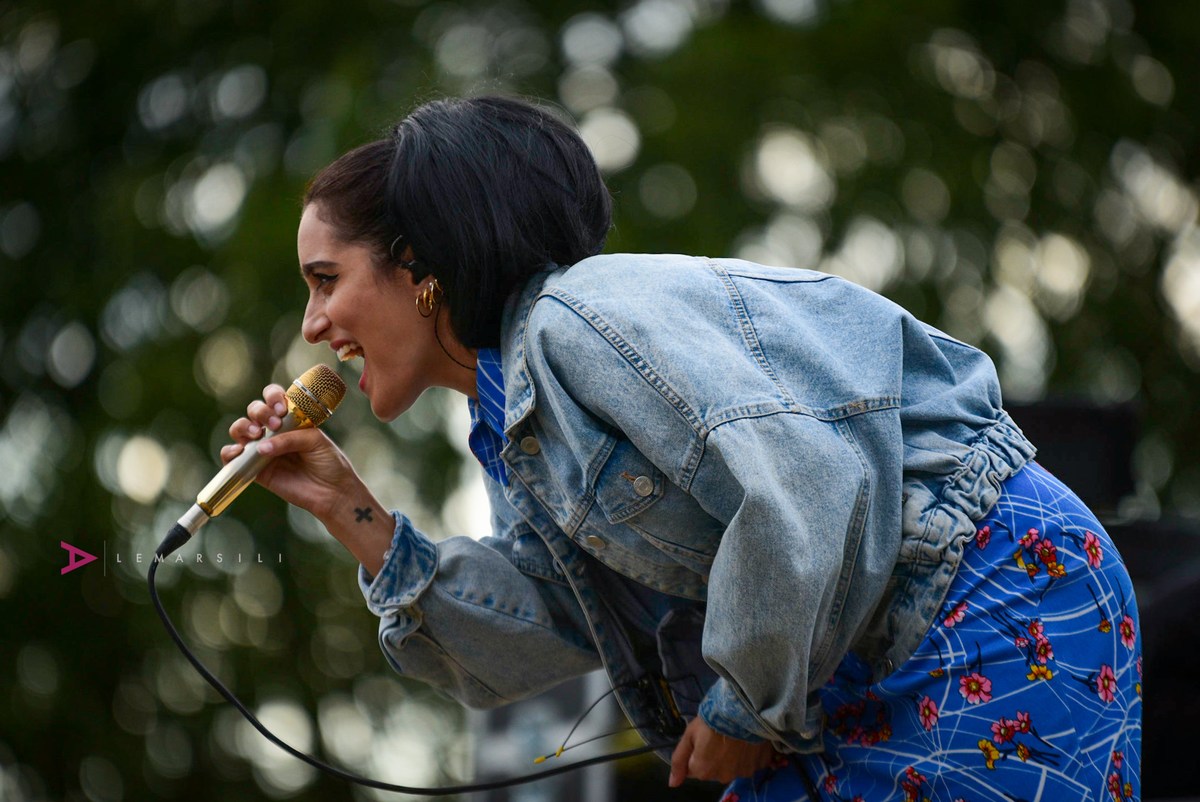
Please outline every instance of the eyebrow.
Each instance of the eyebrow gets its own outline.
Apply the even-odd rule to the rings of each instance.
[[[318,270],[332,267],[336,267],[336,263],[328,260],[317,260],[301,265],[300,270],[302,276],[306,278]]]

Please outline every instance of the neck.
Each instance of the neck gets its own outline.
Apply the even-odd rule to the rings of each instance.
[[[441,314],[440,304],[435,320],[435,334],[441,352],[443,381],[440,383],[473,399],[478,397],[476,368],[477,362],[477,349],[467,348],[460,343],[451,330],[448,319]]]

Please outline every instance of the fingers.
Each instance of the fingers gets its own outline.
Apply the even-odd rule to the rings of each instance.
[[[270,438],[258,441],[258,453],[266,456],[275,457],[291,454],[311,452],[328,442],[328,438],[319,429],[307,428],[273,435]],[[220,458],[223,464],[232,461],[245,450],[245,442],[237,442],[221,447]],[[250,437],[249,442],[254,440]]]
[[[305,428],[272,435],[269,439],[262,441],[258,447],[258,453],[275,457],[294,453],[311,451],[316,447],[326,441],[324,434],[315,428]]]
[[[771,764],[775,757],[774,745],[766,741],[754,743],[724,736],[708,727],[700,717],[695,717],[688,725],[683,736],[672,755],[669,785],[675,788],[688,778],[727,783],[739,777],[749,776]]]
[[[689,765],[694,747],[693,731],[690,726],[685,732],[672,754],[669,782],[669,787],[679,787],[687,777]]]
[[[244,447],[240,442],[222,447],[219,453],[220,458],[223,464],[227,463],[242,453]]]
[[[263,389],[263,400],[256,400],[247,405],[247,418],[254,424],[274,430],[280,426],[282,417],[287,411],[288,405],[284,390],[280,385],[272,384]]]
[[[282,417],[287,411],[288,407],[283,388],[275,384],[266,386],[263,391],[263,400],[256,400],[247,405],[247,415],[234,421],[229,428],[230,437],[240,445],[259,438],[267,430],[277,430],[282,424]],[[224,458],[228,446],[222,449],[222,458]],[[231,454],[235,457],[241,448]]]

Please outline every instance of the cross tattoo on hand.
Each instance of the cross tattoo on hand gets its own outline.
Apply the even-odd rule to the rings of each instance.
[[[367,522],[373,521],[372,514],[372,508],[368,507],[364,508],[359,508],[355,507],[356,518],[356,522],[369,521]]]

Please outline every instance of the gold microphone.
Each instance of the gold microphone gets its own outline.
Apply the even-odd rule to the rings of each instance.
[[[281,418],[282,426],[274,431],[268,429],[261,439],[248,443],[242,453],[225,465],[222,469],[199,493],[195,505],[177,522],[191,537],[208,520],[222,513],[243,490],[251,484],[272,457],[258,453],[259,444],[275,434],[319,426],[330,417],[345,395],[346,385],[328,365],[320,364],[311,368],[293,382],[286,392],[288,410]]]

